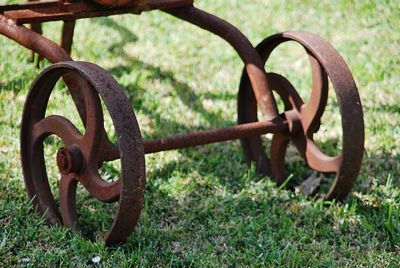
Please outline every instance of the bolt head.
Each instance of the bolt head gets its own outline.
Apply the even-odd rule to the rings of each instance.
[[[70,148],[63,147],[58,150],[56,158],[57,162],[57,165],[61,173],[66,175],[73,172],[77,173],[80,170],[82,161],[82,155],[78,147],[75,146]]]

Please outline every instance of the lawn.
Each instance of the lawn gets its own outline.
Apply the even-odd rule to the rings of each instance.
[[[21,266],[45,267],[49,266],[158,267],[267,267],[271,266],[332,267],[400,267],[400,18],[400,1],[322,1],[205,0],[195,1],[197,6],[236,25],[255,45],[269,35],[288,30],[311,31],[329,41],[341,54],[347,63],[357,84],[362,101],[365,123],[365,153],[361,171],[352,193],[343,203],[323,201],[321,195],[309,196],[288,187],[279,188],[268,178],[257,175],[252,166],[249,170],[244,162],[239,140],[235,141],[146,155],[147,181],[144,206],[138,226],[125,244],[106,248],[100,237],[109,227],[115,206],[96,202],[80,187],[78,193],[78,208],[83,228],[83,234],[73,233],[62,227],[49,227],[44,224],[44,218],[35,213],[25,191],[19,155],[20,120],[25,99],[32,81],[50,63],[43,61],[38,70],[30,60],[30,52],[4,37],[0,39],[0,267]],[[179,133],[234,125],[236,121],[236,96],[243,64],[232,48],[222,40],[198,28],[159,11],[78,21],[72,53],[73,59],[93,62],[108,70],[124,89],[138,118],[143,138],[150,139]],[[299,45],[288,43],[278,48],[265,68],[285,75],[295,86],[303,98],[307,100],[311,79],[306,55]],[[341,129],[338,105],[331,90],[317,142],[326,154],[334,155],[340,151]],[[50,99],[48,114],[61,114],[80,124],[76,111],[65,87],[61,83]],[[312,174],[294,148],[290,147],[287,156],[287,172],[291,180],[287,186],[300,182]],[[46,143],[45,152],[50,182],[56,193],[58,178],[54,154],[61,144],[57,138],[51,138]],[[43,33],[54,41],[59,39],[61,23],[47,23]],[[102,169],[103,175],[111,180],[118,176],[118,163],[111,163]],[[264,140],[267,149],[272,135],[266,135]],[[112,127],[107,116],[107,129],[112,132]]]

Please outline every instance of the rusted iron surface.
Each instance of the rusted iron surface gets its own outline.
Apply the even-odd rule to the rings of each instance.
[[[0,14],[0,33],[5,36],[13,40],[19,44],[37,53],[53,63],[61,61],[67,61],[71,60],[69,54],[54,42],[33,31],[30,30],[23,26],[17,25],[16,22]]]
[[[79,181],[93,197],[104,202],[111,202],[118,201],[118,209],[111,228],[105,237],[106,244],[111,244],[124,241],[134,228],[139,217],[143,202],[145,179],[144,150],[138,125],[130,104],[123,91],[116,82],[106,71],[95,65],[83,62],[66,62],[56,64],[46,69],[34,82],[28,94],[24,109],[21,130],[21,157],[25,181],[29,194],[42,213],[47,212],[47,218],[50,223],[58,224],[62,222],[70,228],[79,229],[75,200],[76,186]],[[48,99],[56,82],[63,74],[71,72],[84,78],[91,85],[82,92],[86,106],[87,122],[85,131],[82,135],[73,124],[66,118],[55,115],[45,116]],[[99,174],[99,155],[103,142],[101,132],[103,128],[103,115],[99,95],[102,97],[113,121],[118,140],[121,165],[121,177],[118,181],[110,183],[103,180]],[[57,152],[57,162],[60,172],[60,216],[48,182],[43,154],[43,140],[50,135],[57,135],[65,145]]]
[[[327,199],[344,199],[352,189],[360,169],[364,151],[364,127],[361,103],[355,83],[347,66],[336,50],[322,39],[312,34],[303,32],[288,32],[272,36],[264,40],[257,48],[263,61],[267,61],[272,51],[280,44],[287,41],[294,41],[300,43],[306,50],[310,59],[313,80],[310,99],[306,103],[299,97],[294,88],[288,81],[283,81],[272,86],[285,101],[290,103],[290,107],[286,107],[285,117],[288,121],[290,126],[290,135],[275,134],[272,141],[271,150],[271,162],[266,161],[267,170],[276,180],[279,185],[286,179],[284,168],[286,150],[289,140],[293,142],[310,167],[317,171],[337,174],[326,196]],[[332,82],[337,98],[342,120],[343,140],[341,154],[334,157],[328,156],[319,150],[313,140],[313,134],[319,129],[320,119],[326,106],[328,93],[328,76]],[[247,74],[243,73],[238,102],[239,115],[238,122],[245,123],[257,121],[256,105]],[[247,161],[254,161],[267,160],[259,138],[248,138],[242,140]]]
[[[288,133],[288,127],[287,123],[276,124],[269,121],[263,121],[261,122],[257,122],[238,125],[228,128],[226,128],[196,132],[192,132],[186,135],[182,135],[144,142],[144,150],[146,154],[169,150],[190,147],[212,143],[220,142],[248,137],[258,136],[269,133]]]
[[[69,2],[59,1],[49,1],[47,2],[39,1],[16,5],[0,6],[0,13],[13,20],[18,24],[33,23],[62,20],[66,21],[70,21],[83,18],[88,18],[113,15],[117,14],[132,13],[138,14],[144,11],[159,9],[167,9],[185,6],[192,5],[193,1],[191,0],[149,0],[147,1],[131,1],[121,6],[102,6],[90,1],[73,1]]]
[[[134,3],[135,4],[145,5],[148,0],[93,0],[93,2],[103,5],[108,6],[121,6]]]
[[[136,3],[140,1],[147,1],[145,0],[94,0],[92,1],[102,5],[109,6],[118,6],[125,5],[131,3]]]
[[[31,29],[37,33],[40,34],[42,34],[42,27],[40,23],[34,23],[30,25],[30,29]],[[40,55],[37,61],[36,66],[38,69],[39,65],[39,64],[42,59],[42,58]],[[34,62],[35,60],[35,53],[32,51],[31,61]],[[33,0],[27,0],[31,2]]]
[[[17,4],[13,4],[1,5],[0,8],[0,13],[3,13],[7,11],[12,11],[29,9],[44,8],[54,8],[60,5],[60,2],[55,0],[45,0],[37,1],[31,0],[33,1],[28,1],[27,3]]]
[[[73,21],[65,21],[63,25],[61,39],[61,47],[69,54],[71,54],[71,50],[73,41],[73,38],[75,26],[75,20],[71,20]]]

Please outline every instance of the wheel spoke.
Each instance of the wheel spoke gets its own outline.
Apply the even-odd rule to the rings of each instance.
[[[76,197],[77,181],[74,176],[74,174],[70,174],[66,175],[62,174],[61,176],[59,188],[60,204],[60,208],[63,224],[68,228],[75,230],[80,230],[80,228],[78,220],[78,216],[76,208]]]
[[[340,169],[342,158],[340,155],[332,157],[325,154],[319,150],[319,149],[312,139],[308,138],[303,135],[299,135],[293,138],[293,142],[296,147],[303,157],[309,166],[316,171],[327,173],[338,173]]]
[[[34,125],[32,131],[33,141],[42,140],[49,135],[54,134],[61,138],[65,145],[68,146],[78,142],[83,138],[79,131],[69,120],[64,117],[56,115],[51,115],[41,120]]]
[[[101,158],[99,162],[101,165],[103,161],[104,162],[114,161],[115,160],[120,159],[120,151],[118,146],[114,144],[110,141],[105,133],[104,134],[101,152],[100,156]]]
[[[101,201],[110,203],[115,202],[118,200],[121,187],[120,179],[114,182],[107,182],[103,180],[97,170],[91,168],[86,170],[83,174],[78,177],[81,183],[93,197]]]
[[[340,167],[342,159],[340,155],[333,157],[327,155],[320,151],[314,142],[310,140],[309,139],[307,143],[306,158],[307,162],[311,168],[315,170],[320,172],[331,173],[335,173],[339,172]]]
[[[119,149],[109,140],[103,124],[103,114],[100,100],[97,93],[89,82],[74,71],[70,71],[63,75],[63,79],[68,86],[68,88],[76,106],[84,126],[86,130],[84,136],[84,143],[88,149],[88,154],[97,155],[102,158],[98,160],[100,167],[103,161],[112,161],[120,158]],[[101,133],[101,144],[99,147],[98,133]],[[101,132],[96,132],[100,128]],[[101,152],[96,149],[101,148]]]
[[[84,88],[83,93],[86,110],[86,127],[84,135],[84,141],[83,143],[85,147],[83,150],[87,153],[88,162],[93,163],[97,163],[98,159],[101,149],[101,144],[103,139],[102,135],[106,136],[104,129],[103,113],[100,99],[97,93],[92,86]],[[105,133],[101,135],[101,133]]]
[[[275,73],[268,73],[267,75],[270,85],[271,89],[278,93],[284,103],[285,107],[285,111],[293,109],[300,109],[304,103],[302,99],[292,84],[283,76],[279,74]]]
[[[239,124],[254,122],[258,121],[257,114],[257,105],[253,91],[251,85],[249,78],[246,72],[244,71],[241,79],[237,101],[238,115],[237,120]],[[262,142],[260,137],[252,137],[250,138],[243,138],[240,140],[244,152],[245,160],[248,165],[252,162],[256,164],[256,168],[257,172],[263,175],[267,176],[271,176],[271,172],[269,160],[266,155],[263,149]]]
[[[275,134],[272,139],[271,146],[271,165],[272,177],[278,185],[280,185],[284,182],[286,178],[285,165],[285,157],[287,149],[287,147],[290,141],[290,137],[284,135],[276,134]]]
[[[300,111],[302,116],[302,121],[303,125],[308,137],[314,133],[318,130],[320,123],[320,119],[325,109],[327,103],[328,93],[328,79],[326,74],[322,67],[316,58],[309,52],[309,57],[311,65],[312,73],[312,84],[311,93],[309,101],[302,106]]]

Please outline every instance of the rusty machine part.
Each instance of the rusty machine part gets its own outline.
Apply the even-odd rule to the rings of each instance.
[[[255,48],[239,30],[228,22],[194,7],[192,0],[95,0],[91,1],[75,0],[46,1],[32,1],[22,4],[0,6],[0,33],[55,64],[46,69],[34,82],[27,97],[22,118],[21,135],[21,157],[25,183],[29,194],[40,213],[46,213],[48,224],[63,224],[67,227],[76,230],[80,229],[76,200],[76,189],[79,182],[96,199],[103,202],[118,202],[118,208],[111,228],[104,238],[107,245],[124,242],[136,226],[142,208],[145,182],[145,171],[144,154],[236,139],[241,139],[247,163],[255,162],[259,171],[273,178],[280,185],[285,179],[285,156],[288,143],[292,141],[310,168],[317,171],[337,174],[325,198],[341,200],[346,197],[353,186],[360,169],[363,154],[364,129],[361,103],[355,83],[344,61],[334,49],[322,39],[312,34],[300,32],[287,32],[268,37]],[[91,63],[71,61],[70,53],[76,19],[127,13],[137,14],[154,9],[159,9],[221,37],[235,49],[244,63],[244,68],[238,95],[238,125],[220,129],[194,132],[187,134],[143,142],[135,115],[123,91],[116,82],[105,70]],[[311,98],[306,103],[286,78],[278,74],[266,72],[264,66],[273,50],[280,44],[287,41],[301,43],[309,57],[312,68]],[[313,135],[318,131],[327,101],[328,91],[328,78],[332,82],[339,105],[342,121],[343,136],[342,153],[334,158],[323,154],[315,144]],[[54,115],[46,116],[47,103],[55,84],[61,77],[67,86],[85,129],[83,134],[65,117]],[[60,176],[58,206],[49,185],[43,151],[43,141],[50,135],[57,135],[63,143],[55,156]],[[41,22],[64,20],[61,46],[41,35]],[[121,166],[121,176],[116,182],[108,182],[102,179],[98,169],[105,163],[119,159]],[[110,114],[118,140],[116,144],[110,141],[104,127],[101,98]],[[262,146],[260,137],[268,133],[273,133],[270,157],[268,158]],[[272,90],[277,92],[285,104],[285,112],[280,114]],[[31,29],[26,28],[23,24],[32,24]],[[257,110],[263,118],[257,118]]]
[[[242,139],[242,144],[247,162],[254,161],[261,172],[274,178],[278,185],[282,184],[286,178],[284,166],[286,151],[289,141],[292,141],[309,166],[316,171],[327,173],[335,173],[336,177],[330,189],[326,195],[326,199],[342,199],[346,197],[354,185],[360,169],[363,156],[364,136],[364,127],[361,103],[354,80],[345,62],[335,49],[322,39],[310,33],[302,32],[286,32],[266,38],[256,47],[264,63],[266,62],[275,48],[282,43],[289,41],[299,42],[304,48],[309,57],[312,73],[312,85],[310,99],[305,103],[297,93],[292,84],[283,77],[269,72],[271,89],[276,90],[285,103],[285,111],[284,115],[290,126],[290,135],[278,133],[273,136],[271,147],[270,162],[265,154],[259,137]],[[328,78],[330,78],[335,91],[342,119],[343,138],[341,154],[334,157],[328,156],[319,150],[314,141],[313,136],[320,126],[320,119],[324,112],[328,97]],[[258,121],[257,116],[257,106],[247,73],[243,72],[240,86],[238,102],[238,124]]]
[[[105,237],[106,243],[111,244],[122,240],[131,233],[139,218],[143,202],[145,179],[145,168],[143,144],[138,124],[127,97],[114,79],[102,68],[90,63],[69,61],[55,64],[45,70],[34,82],[27,97],[24,109],[21,128],[21,158],[25,182],[29,195],[43,214],[47,211],[47,220],[51,223],[62,223],[66,226],[73,229],[80,229],[75,202],[77,182],[81,183],[88,192],[95,198],[103,202],[113,202],[118,201],[118,209],[111,229]],[[56,115],[45,116],[48,100],[56,82],[66,73],[81,77],[88,83],[82,92],[86,110],[85,131],[82,135],[78,130],[69,120],[64,117]],[[59,198],[61,217],[58,213],[48,181],[43,153],[43,142],[48,135],[57,135],[65,145],[58,150],[56,158],[60,174]],[[121,178],[115,182],[109,183],[102,179],[98,170],[105,160],[109,159],[110,150],[117,150],[121,163]],[[99,95],[103,99],[112,119],[118,139],[118,148],[109,148],[114,146],[105,135],[101,135],[103,128],[103,114]]]

